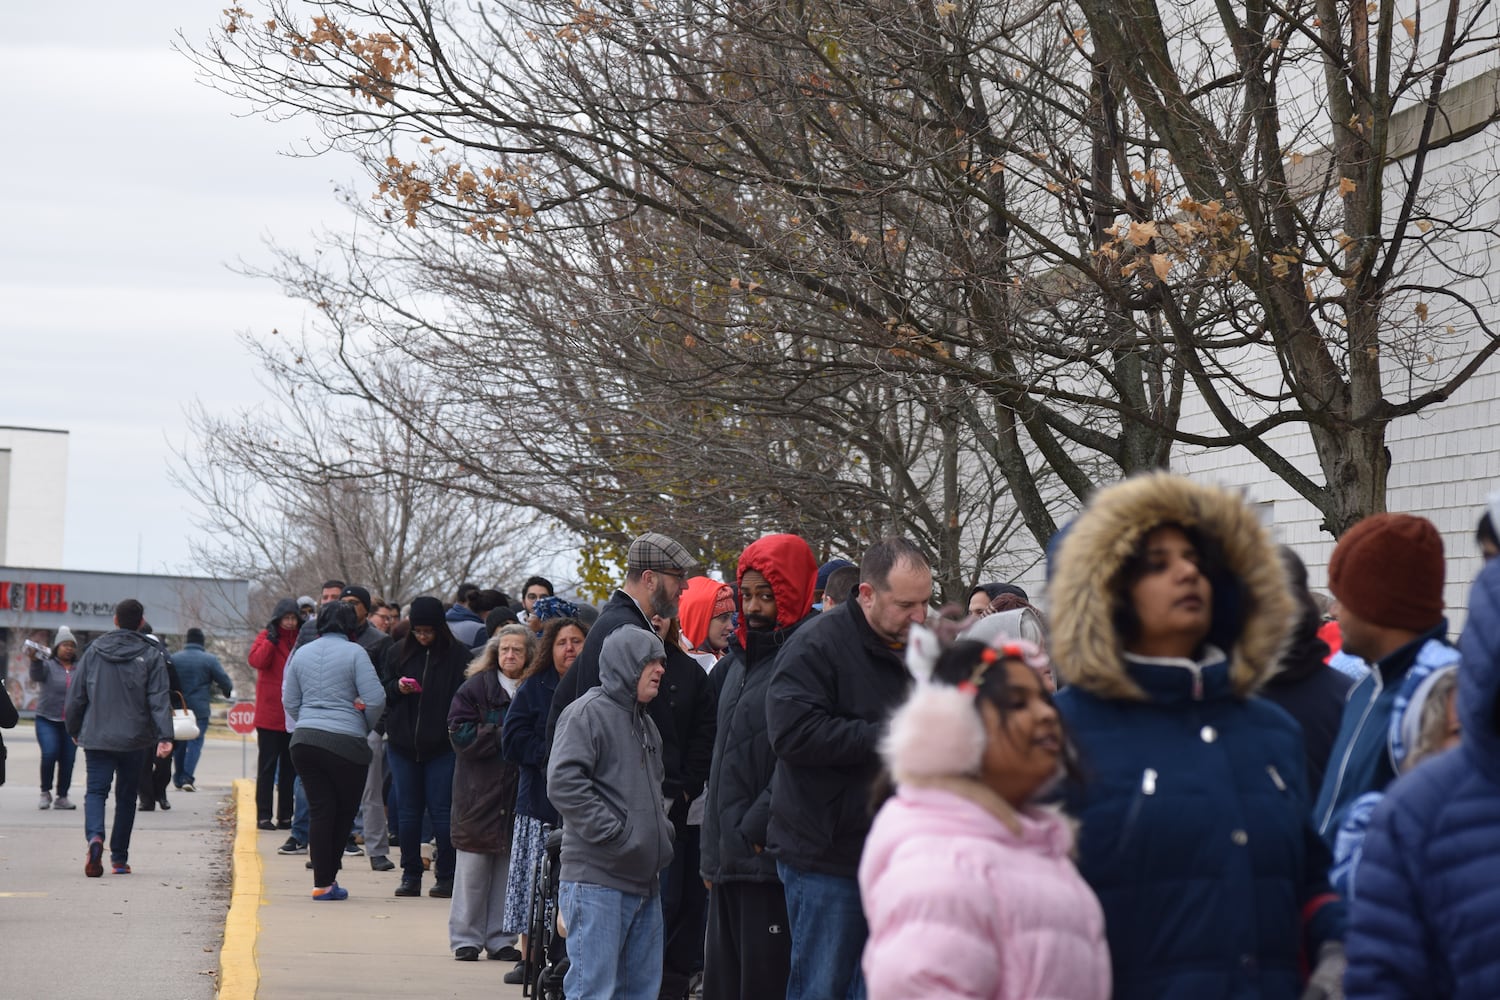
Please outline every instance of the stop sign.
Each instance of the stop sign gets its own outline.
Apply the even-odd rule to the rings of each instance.
[[[243,735],[249,735],[255,732],[254,716],[255,703],[241,701],[232,705],[227,714],[227,723],[233,732]]]

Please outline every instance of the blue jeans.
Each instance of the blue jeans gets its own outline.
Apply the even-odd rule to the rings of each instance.
[[[660,988],[663,947],[663,922],[659,895],[640,896],[593,884],[565,881],[560,884],[559,911],[568,928],[567,942],[570,965],[564,980],[564,991],[569,1000],[656,1000]]]
[[[200,715],[197,719],[199,730],[198,738],[190,741],[175,741],[173,750],[174,766],[173,785],[180,790],[186,783],[195,783],[196,766],[201,756],[208,724],[208,718]]]
[[[299,844],[307,845],[310,841],[310,807],[305,793],[300,775],[294,780],[294,810],[290,834]]]
[[[787,1000],[864,1000],[865,988],[860,963],[868,932],[857,881],[853,879],[802,870],[778,862],[777,869],[784,886],[791,936],[791,969],[786,996]]]
[[[453,881],[456,865],[456,856],[450,840],[450,821],[455,755],[451,752],[428,760],[420,761],[392,745],[387,756],[394,782],[399,794],[398,828],[400,840],[400,863],[404,876],[420,878],[422,874],[421,851],[424,814],[429,817],[436,842],[433,870],[437,881]]]
[[[50,792],[53,787],[53,773],[56,769],[56,791],[59,798],[66,797],[70,789],[77,747],[66,731],[65,724],[35,716],[35,736],[41,750],[40,783],[41,792]]]
[[[127,863],[132,830],[137,808],[137,795],[140,777],[148,756],[155,749],[122,751],[86,750],[86,791],[84,817],[86,840],[104,839],[106,803],[113,783],[116,798],[115,813],[109,843],[111,862]]]

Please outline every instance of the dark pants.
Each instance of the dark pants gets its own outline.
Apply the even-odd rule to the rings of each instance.
[[[332,885],[341,867],[343,854],[362,795],[367,767],[320,747],[297,744],[290,751],[308,801],[310,816],[308,842],[309,854],[313,868],[315,888]]]
[[[53,775],[56,771],[56,791],[59,798],[66,797],[70,789],[77,747],[67,733],[65,723],[56,722],[37,716],[35,720],[35,733],[41,752],[40,787],[43,792],[50,792],[53,788]]]
[[[456,856],[450,840],[450,819],[455,756],[452,752],[420,762],[403,750],[390,745],[388,759],[399,796],[400,863],[404,876],[420,878],[422,874],[421,849],[424,814],[430,818],[436,842],[433,870],[437,881],[453,881],[456,865]]]
[[[703,968],[705,929],[707,910],[707,891],[700,876],[700,827],[674,822],[675,839],[673,861],[659,874],[664,923],[664,960],[660,997],[664,1000],[681,1000],[686,994],[692,975]]]
[[[256,795],[257,819],[261,822],[272,819],[273,791],[275,795],[275,818],[278,823],[290,824],[293,811],[293,787],[296,774],[290,751],[290,734],[257,727],[258,757]]]
[[[147,811],[154,810],[156,803],[165,799],[167,786],[170,784],[173,760],[170,754],[166,757],[156,757],[154,747],[144,760],[138,790],[141,808]]]
[[[709,894],[709,910],[703,985],[703,1000],[778,1000],[785,997],[790,968],[791,942],[784,890],[780,883],[722,882],[715,884]]]
[[[86,793],[84,814],[87,840],[104,839],[106,804],[113,784],[116,800],[115,813],[109,840],[111,862],[123,864],[128,861],[130,843],[136,811],[136,798],[139,779],[143,769],[141,759],[154,753],[154,749],[127,751],[86,750]]]

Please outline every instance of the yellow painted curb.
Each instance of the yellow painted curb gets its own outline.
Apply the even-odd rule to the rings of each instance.
[[[232,869],[233,877],[231,903],[226,919],[223,943],[220,954],[219,999],[224,1000],[255,1000],[259,979],[255,955],[263,890],[263,871],[258,849],[255,796],[255,781],[247,779],[234,780],[236,823]]]

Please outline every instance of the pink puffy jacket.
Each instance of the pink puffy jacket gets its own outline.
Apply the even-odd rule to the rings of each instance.
[[[1100,904],[1069,859],[1073,834],[1057,814],[1040,809],[1018,814],[985,787],[971,780],[949,779],[926,786],[905,785],[881,808],[866,842],[858,875],[870,936],[862,958],[869,1000],[918,1000],[922,998],[991,998],[995,1000],[1108,1000],[1111,990],[1110,964]]]

